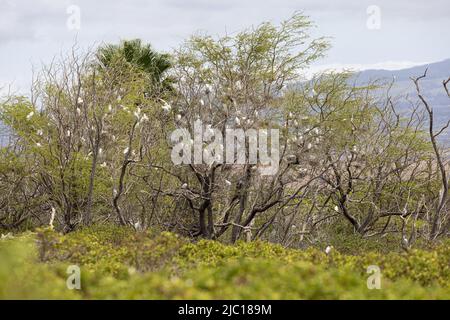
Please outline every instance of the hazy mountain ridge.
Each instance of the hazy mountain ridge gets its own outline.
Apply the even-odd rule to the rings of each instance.
[[[436,126],[441,126],[447,122],[450,118],[450,100],[445,91],[443,85],[443,81],[447,79],[450,75],[450,58],[442,61],[399,70],[366,70],[356,73],[352,81],[356,81],[357,84],[365,84],[371,81],[378,79],[385,82],[394,81],[391,91],[391,95],[398,98],[398,105],[401,111],[406,111],[411,107],[410,103],[406,100],[406,95],[413,101],[417,101],[417,95],[415,86],[411,78],[421,77],[427,69],[426,77],[420,80],[420,86],[423,96],[433,108],[435,112]],[[450,139],[449,131],[445,132],[446,140]]]

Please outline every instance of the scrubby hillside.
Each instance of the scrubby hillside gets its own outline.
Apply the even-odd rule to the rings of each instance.
[[[450,299],[450,246],[444,242],[432,248],[412,250],[406,254],[393,252],[385,254],[370,252],[360,255],[343,254],[334,248],[327,256],[321,248],[311,248],[304,250],[295,250],[264,242],[238,243],[232,246],[209,240],[202,240],[195,243],[171,233],[155,232],[137,233],[129,228],[102,226],[77,231],[63,236],[49,229],[43,229],[14,236],[4,237],[0,244],[0,298],[57,298],[102,299],[120,298],[163,299],[378,299],[383,298],[412,299]],[[367,268],[370,264],[378,266],[381,271],[381,289],[369,290],[367,286]],[[66,283],[69,276],[67,267],[71,265],[77,265],[81,271],[81,289],[69,290]]]

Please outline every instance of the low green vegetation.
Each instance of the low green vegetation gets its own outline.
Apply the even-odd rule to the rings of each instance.
[[[0,298],[39,299],[131,299],[338,299],[450,299],[450,247],[447,241],[429,248],[413,249],[408,252],[390,252],[384,254],[369,250],[363,254],[344,254],[333,248],[327,256],[323,248],[287,249],[279,245],[259,241],[251,242],[239,242],[232,246],[210,240],[201,240],[196,243],[169,232],[136,232],[129,228],[103,225],[89,228],[63,235],[48,228],[4,238],[0,243]],[[67,268],[71,265],[78,265],[81,271],[81,290],[69,290],[66,283],[68,277]],[[367,289],[367,267],[371,265],[378,265],[381,271],[381,289]]]

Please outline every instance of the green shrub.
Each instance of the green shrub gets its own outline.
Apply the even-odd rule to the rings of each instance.
[[[419,249],[406,253],[379,253],[374,251],[357,255],[344,254],[334,249],[329,256],[319,249],[295,250],[264,242],[238,243],[232,246],[204,239],[194,243],[173,234],[149,232],[137,233],[130,229],[113,226],[91,227],[63,236],[49,229],[41,229],[34,233],[25,233],[13,239],[0,241],[0,298],[9,298],[128,299],[132,298],[151,299],[444,299],[450,298],[449,282],[450,276],[450,248],[446,242],[429,250]],[[73,263],[81,267],[82,290],[69,290],[66,285],[67,267]],[[368,275],[366,271],[369,265],[377,265],[381,268],[382,290],[368,290],[366,282]]]

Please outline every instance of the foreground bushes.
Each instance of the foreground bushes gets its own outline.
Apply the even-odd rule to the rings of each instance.
[[[234,246],[228,246],[217,242],[204,240],[194,243],[170,233],[136,233],[130,229],[105,226],[86,229],[63,236],[47,229],[0,241],[0,298],[64,298],[103,299],[107,298],[178,299],[385,299],[407,299],[450,298],[450,247],[445,243],[431,250],[414,250],[408,253],[391,253],[384,255],[374,252],[354,256],[333,251],[329,256],[319,249],[295,250],[263,242],[239,243]],[[382,275],[382,290],[368,290],[366,284],[367,277],[366,270],[368,265],[379,265]],[[81,267],[81,290],[70,290],[66,288],[67,266],[75,264]]]

